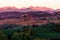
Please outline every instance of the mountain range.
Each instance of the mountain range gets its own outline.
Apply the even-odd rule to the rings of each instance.
[[[31,6],[27,8],[25,7],[21,8],[11,7],[7,6],[9,7],[4,7],[0,8],[0,11],[4,11],[2,12],[7,11],[17,11],[22,12],[33,11],[49,11],[47,12],[51,11],[49,12],[56,11],[60,11],[60,9],[57,9],[55,10],[51,8],[44,7],[40,7],[36,6],[36,7]]]
[[[25,7],[18,9],[20,8],[12,7],[7,6],[9,7],[4,7],[0,8],[0,18],[5,17],[15,17],[20,16],[21,18],[21,16],[26,14],[31,15],[35,17],[41,17],[41,16],[45,17],[50,16],[55,16],[53,17],[57,16],[60,16],[60,9],[56,9],[56,10],[50,8],[44,7],[40,7],[36,6],[36,7],[31,6],[27,8]]]
[[[21,9],[14,7],[4,7],[0,8],[0,24],[7,23],[15,23],[19,24],[17,23],[21,24],[19,23],[24,24],[28,23],[27,24],[29,23],[32,24],[33,23],[37,23],[35,22],[39,23],[39,20],[41,23],[42,21],[43,20],[47,20],[45,21],[43,21],[43,24],[48,22],[47,21],[48,20],[57,20],[55,19],[60,20],[60,9],[56,9],[56,10],[50,8],[44,7],[37,7],[39,6],[35,7],[31,6],[27,8],[26,7],[20,8]],[[56,22],[58,21],[53,21]],[[60,22],[59,20],[58,22]],[[41,21],[40,21],[40,20],[41,20]]]

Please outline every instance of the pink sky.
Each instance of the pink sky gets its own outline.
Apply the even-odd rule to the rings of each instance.
[[[19,8],[26,7],[33,6],[46,7],[56,9],[58,9],[59,8],[60,10],[60,0],[0,0],[0,7],[11,6],[13,6]]]

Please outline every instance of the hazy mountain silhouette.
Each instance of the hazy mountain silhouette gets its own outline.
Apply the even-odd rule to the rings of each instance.
[[[1,6],[0,11],[18,11],[22,12],[33,11],[45,11],[49,12],[56,11],[60,11],[60,9],[57,9],[55,10],[51,8],[43,7],[36,6],[36,7],[31,6],[27,8],[25,7],[23,7],[19,9],[19,8],[7,6],[8,7],[2,7]]]
[[[23,12],[32,11],[42,11],[53,10],[53,9],[45,7],[40,7],[36,6],[36,7],[31,6],[27,8],[24,7],[24,8],[17,9],[19,8],[13,7],[4,7],[0,8],[0,11],[19,11]]]

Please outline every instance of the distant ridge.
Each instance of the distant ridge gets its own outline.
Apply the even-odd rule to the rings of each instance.
[[[60,9],[57,9],[55,10],[51,8],[43,7],[36,6],[36,7],[31,6],[27,8],[25,7],[19,8],[7,6],[8,7],[2,7],[0,8],[0,12],[4,12],[9,11],[7,12],[11,11],[15,11],[22,12],[34,11],[42,11],[51,12],[52,13],[54,11],[60,11]]]

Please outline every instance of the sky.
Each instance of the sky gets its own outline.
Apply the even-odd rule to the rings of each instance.
[[[57,9],[59,8],[60,10],[60,0],[0,0],[0,7],[12,6],[13,8],[13,6],[19,8],[25,7],[34,6],[34,7],[37,6],[42,7],[46,7],[50,8]]]

